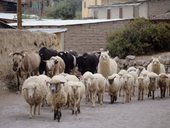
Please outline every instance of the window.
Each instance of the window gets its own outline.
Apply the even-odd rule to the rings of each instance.
[[[121,6],[119,9],[119,18],[123,18],[123,8]]]
[[[107,9],[107,19],[110,19],[111,17],[111,10],[109,9]]]

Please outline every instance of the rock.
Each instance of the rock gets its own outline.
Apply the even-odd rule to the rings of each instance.
[[[129,60],[134,60],[135,58],[135,56],[133,55],[130,55],[126,56],[126,59]]]

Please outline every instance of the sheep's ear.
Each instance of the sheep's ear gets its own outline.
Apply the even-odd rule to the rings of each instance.
[[[59,83],[64,85],[65,82],[61,82]]]
[[[58,60],[54,60],[54,63],[57,64],[58,62]]]
[[[107,50],[106,53],[109,54],[109,50]]]
[[[49,81],[45,81],[46,85],[46,86],[50,86],[50,82]]]

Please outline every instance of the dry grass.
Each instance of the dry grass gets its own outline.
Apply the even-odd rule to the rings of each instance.
[[[0,29],[0,68],[0,81],[4,81],[8,83],[11,83],[12,80],[16,81],[14,76],[14,72],[12,70],[12,61],[10,57],[9,56],[10,53],[13,52],[25,50],[28,51],[33,51],[31,50],[39,51],[40,48],[44,46],[53,48],[54,49],[59,50],[59,43],[57,43],[55,35],[39,32],[34,33],[27,31],[19,30],[7,29],[9,30],[4,29]],[[15,82],[14,83],[15,85]]]

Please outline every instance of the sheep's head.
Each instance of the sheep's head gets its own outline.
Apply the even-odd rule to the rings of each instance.
[[[155,84],[156,80],[156,78],[154,77],[150,77],[150,84]]]
[[[62,87],[62,85],[65,83],[62,82],[58,82],[60,83],[47,83],[51,85],[49,85],[50,90],[52,93],[56,93],[60,91]]]
[[[108,61],[110,58],[108,54],[108,52],[102,52],[100,56],[100,60],[103,61]]]
[[[23,62],[23,57],[24,59],[25,55],[24,53],[20,53],[19,51],[19,53],[17,52],[15,53],[11,53],[10,56],[12,55],[13,57],[13,71],[15,71],[15,72],[20,70],[18,69],[20,69]]]
[[[52,67],[59,62],[58,61],[56,58],[51,57],[50,60],[45,61],[46,63],[46,67],[48,70],[52,70]]]
[[[144,78],[142,77],[138,77],[138,81],[139,85],[142,85],[144,80]]]
[[[152,58],[152,64],[155,65],[155,66],[160,64],[159,58]]]

